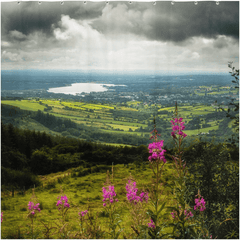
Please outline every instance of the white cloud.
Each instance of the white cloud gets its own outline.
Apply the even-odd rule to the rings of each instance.
[[[62,15],[61,17],[61,21],[59,23],[60,27],[53,30],[53,32],[57,40],[69,40],[74,39],[79,41],[82,40],[87,40],[87,41],[91,40],[95,40],[95,41],[101,38],[101,34],[96,30],[95,30],[91,27],[87,21],[82,21],[73,19],[66,15]]]
[[[116,32],[113,30],[120,31],[122,30],[131,29],[135,27],[139,24],[139,19],[141,19],[142,14],[140,11],[129,9],[128,8],[125,4],[121,3],[116,6],[117,7],[112,7],[112,5],[108,5],[103,9],[102,14],[98,21],[105,24],[103,25],[108,28],[112,32]]]
[[[191,58],[194,59],[199,59],[200,57],[199,53],[195,52],[193,52]]]
[[[19,41],[23,41],[27,39],[27,36],[24,34],[16,30],[11,31],[9,33],[10,37]]]
[[[6,41],[1,41],[1,46],[3,47],[7,47],[11,46],[11,43],[10,43]]]
[[[14,61],[12,62],[20,61],[22,60],[20,56],[18,54],[5,51],[3,51],[2,54],[1,59],[2,57],[2,61]]]
[[[71,38],[67,32],[62,32],[60,28],[56,28],[54,31],[54,34],[57,40],[67,40]]]

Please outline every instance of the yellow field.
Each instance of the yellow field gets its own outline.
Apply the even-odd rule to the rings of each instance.
[[[147,126],[147,121],[152,121],[154,111],[156,111],[156,106],[142,105],[139,108],[138,104],[142,103],[138,101],[133,101],[127,102],[129,107],[110,104],[102,105],[104,104],[97,104],[81,102],[64,101],[53,99],[42,99],[38,100],[32,99],[26,100],[3,100],[2,103],[18,107],[24,110],[28,110],[35,111],[40,110],[52,114],[57,117],[69,119],[79,124],[84,124],[88,126],[96,127],[97,129],[111,133],[133,133],[138,135],[146,133],[144,132],[139,132],[139,127],[146,128]],[[187,123],[195,117],[198,117],[204,123],[206,123],[204,115],[215,112],[215,109],[211,106],[200,105],[194,106],[186,105],[178,107],[179,116],[184,118],[184,122]],[[175,110],[175,106],[158,109],[158,116],[166,121],[170,121]],[[210,130],[214,130],[218,129],[219,122],[218,121],[207,122],[212,126],[208,128],[201,129],[201,132],[207,132]],[[143,112],[149,116],[148,119],[143,119],[139,122],[138,116],[136,112],[142,113]],[[187,130],[187,135],[194,135],[198,134],[198,130]],[[161,114],[161,111],[167,111],[169,114]],[[120,116],[117,118],[117,111],[120,111]],[[126,116],[123,115],[123,111],[126,111]],[[115,109],[113,113],[109,110]],[[52,107],[49,109],[46,107],[48,106]],[[128,132],[131,127],[132,131]],[[131,112],[135,112],[132,116]],[[131,117],[135,115],[135,119]],[[233,124],[229,124],[230,128]]]

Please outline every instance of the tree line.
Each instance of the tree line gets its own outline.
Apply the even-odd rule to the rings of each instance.
[[[122,163],[128,163],[136,161],[143,161],[147,159],[148,155],[148,151],[146,146],[130,147],[126,146],[120,147],[94,143],[93,142],[59,136],[55,136],[49,135],[43,132],[19,129],[11,124],[5,124],[1,123],[1,136],[2,170],[2,184],[19,185],[29,187],[38,183],[37,175],[43,175],[60,171],[64,171],[70,168],[81,166],[86,167],[95,166],[99,164],[106,164],[106,165]]]

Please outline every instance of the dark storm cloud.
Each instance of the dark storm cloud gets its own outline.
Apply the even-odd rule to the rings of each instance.
[[[90,19],[98,17],[101,13],[104,3],[89,3],[85,5],[81,2],[64,2],[64,5],[60,5],[60,2],[44,2],[40,5],[36,2],[23,2],[19,5],[15,2],[2,3],[1,9],[2,31],[2,37],[6,36],[12,31],[17,31],[27,35],[35,31],[41,31],[48,35],[52,35],[52,24],[58,23],[61,19],[61,14],[68,15],[72,18],[77,19]]]
[[[23,2],[19,5],[15,2],[2,3],[1,21],[2,25],[2,40],[7,41],[24,41],[28,35],[36,31],[41,32],[47,37],[53,37],[53,26],[57,28],[62,15],[67,15],[71,18],[80,20],[89,19],[93,19],[91,26],[102,34],[110,35],[125,34],[132,34],[152,40],[177,42],[181,44],[192,37],[217,38],[218,35],[225,35],[238,39],[239,33],[239,2],[222,2],[217,6],[215,2],[199,2],[196,7],[193,2],[178,2],[173,5],[169,2],[157,2],[156,6],[151,3],[141,3],[133,2],[133,4],[128,4],[128,2],[110,2],[107,9],[105,2],[95,3],[97,2],[88,2],[84,5],[82,1],[72,2],[65,1],[63,6],[58,2],[43,2],[39,6],[37,1],[32,2]]]
[[[180,42],[192,37],[198,37],[215,38],[219,35],[224,35],[238,38],[239,34],[239,2],[222,2],[217,6],[215,2],[200,2],[196,7],[192,1],[187,3],[179,2],[173,5],[169,2],[158,2],[155,6],[150,3],[138,3],[130,5],[126,3],[120,3],[116,8],[112,7],[112,9],[107,12],[105,17],[100,18],[100,20],[96,20],[92,26],[102,32],[107,34],[126,33],[130,32],[135,34],[140,35],[152,40],[156,40]],[[118,22],[115,16],[118,14],[117,8],[119,8],[119,15]],[[124,14],[123,10],[123,4],[126,10]],[[114,14],[110,15],[112,11]]]
[[[171,9],[172,18],[176,24],[173,24],[173,27],[169,26],[171,33],[172,39],[175,41],[181,41],[187,38],[192,37],[199,36],[209,38],[215,38],[219,35],[223,35],[230,36],[235,38],[239,38],[239,6],[238,2],[221,2],[218,6],[213,2],[201,2],[196,6],[191,2],[189,3],[181,4],[179,3],[175,5],[176,9]]]
[[[231,43],[228,41],[226,41],[225,37],[219,37],[216,41],[214,41],[213,46],[214,48],[223,49],[221,48],[225,48]]]

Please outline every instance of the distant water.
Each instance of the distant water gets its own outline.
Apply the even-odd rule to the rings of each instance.
[[[233,79],[230,74],[214,75],[199,74],[197,75],[188,75],[190,74],[176,76],[145,74],[111,73],[84,72],[78,71],[55,71],[33,70],[10,71],[2,70],[1,73],[1,90],[20,90],[43,89],[50,91],[61,91],[65,89],[67,93],[74,94],[80,91],[87,92],[96,90],[96,86],[98,91],[108,90],[112,89],[118,92],[149,92],[154,89],[164,89],[175,87],[181,87],[206,86],[217,85],[222,86],[231,85]],[[81,83],[88,83],[85,89],[84,85],[78,85]],[[74,90],[74,88],[78,88],[78,90]]]
[[[92,83],[74,83],[70,86],[54,88],[50,88],[48,91],[48,92],[59,93],[75,95],[83,93],[98,92],[104,92],[110,90],[106,87],[123,86],[127,87],[126,86],[126,85],[105,84]]]

